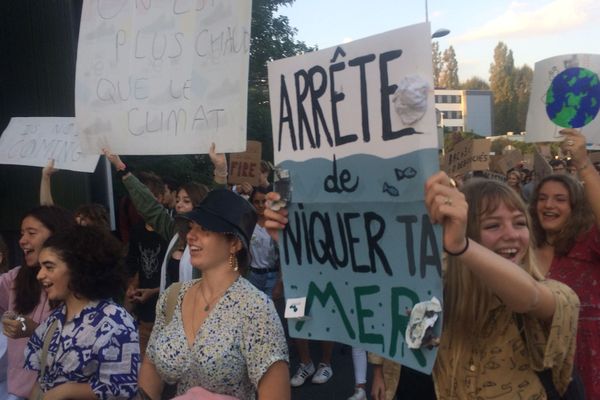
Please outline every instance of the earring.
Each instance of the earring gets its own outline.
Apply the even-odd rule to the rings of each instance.
[[[229,258],[229,262],[230,266],[233,271],[237,272],[239,268],[237,258],[234,253],[231,253]]]

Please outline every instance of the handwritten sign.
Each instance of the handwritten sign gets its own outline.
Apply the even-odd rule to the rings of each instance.
[[[600,144],[600,119],[598,115],[600,108],[600,55],[594,54],[569,54],[548,58],[535,63],[532,89],[527,116],[526,128],[527,132],[525,140],[529,142],[561,141],[562,137],[558,132],[564,128],[579,128],[591,144]]]
[[[247,141],[246,151],[242,153],[233,153],[230,155],[228,183],[233,184],[239,184],[247,182],[254,186],[258,186],[260,179],[260,166],[262,155],[262,144],[257,141]]]
[[[454,145],[453,150],[447,153],[445,160],[445,170],[449,175],[453,177],[462,175],[470,171],[489,170],[491,141],[484,139],[466,139]]]
[[[0,138],[0,164],[22,165],[43,167],[47,165],[49,159],[55,159],[55,168],[86,172],[94,172],[100,156],[82,154],[80,137],[75,128],[75,120],[71,117],[13,117]]]
[[[421,371],[430,372],[435,359],[436,348],[408,349],[405,338],[409,312],[417,303],[442,297],[440,228],[430,223],[423,200],[425,179],[438,170],[438,150],[433,93],[430,31],[427,23],[396,30],[335,47],[269,63],[269,83],[275,160],[277,167],[290,172],[292,202],[289,206],[289,223],[280,237],[280,250],[286,297],[306,300],[306,319],[289,319],[290,334],[295,337],[338,341],[366,349]],[[440,321],[434,331],[439,336]]]
[[[246,120],[250,30],[251,1],[223,0],[213,1],[113,1],[90,0],[83,3],[78,49],[76,81],[76,114],[78,131],[84,135],[84,151],[99,154],[102,147],[109,147],[112,152],[120,154],[176,154],[207,153],[212,141],[220,152],[243,151],[246,139]]]

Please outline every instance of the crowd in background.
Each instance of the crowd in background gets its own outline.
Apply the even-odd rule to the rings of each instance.
[[[321,358],[317,364],[311,359],[308,340],[294,340],[301,364],[289,367],[288,343],[273,301],[284,298],[276,232],[287,224],[286,210],[271,211],[268,202],[278,200],[269,181],[273,170],[263,161],[259,185],[227,185],[227,159],[211,147],[214,182],[211,188],[195,182],[176,183],[148,171],[134,171],[117,155],[104,151],[128,194],[119,204],[119,239],[111,232],[106,208],[96,204],[82,205],[72,212],[54,204],[50,182],[55,171],[52,162],[41,172],[40,205],[23,216],[19,244],[23,254],[22,266],[9,265],[8,248],[0,236],[0,309],[4,330],[0,338],[0,399],[38,398],[143,398],[290,399],[290,387],[302,386],[309,379],[316,384],[326,384],[334,374],[331,342],[321,342]],[[446,254],[444,274],[444,327],[433,375],[422,374],[359,348],[352,349],[356,388],[349,400],[367,399],[366,382],[370,379],[371,399],[390,399],[543,398],[553,392],[579,398],[600,399],[600,232],[600,180],[600,165],[590,163],[582,134],[566,129],[562,146],[569,160],[551,160],[552,174],[542,178],[520,165],[507,172],[505,183],[470,175],[458,182],[441,172],[429,178],[425,188],[425,200],[431,220],[444,226],[443,243]],[[367,377],[367,359],[373,364],[372,376]]]

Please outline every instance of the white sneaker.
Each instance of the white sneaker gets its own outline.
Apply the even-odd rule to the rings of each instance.
[[[364,388],[360,387],[356,387],[355,390],[354,394],[346,400],[367,400],[366,392],[365,392]]]
[[[333,372],[331,366],[323,363],[320,363],[317,370],[312,379],[312,383],[318,384],[322,384],[325,383],[333,376]]]
[[[315,369],[314,365],[311,361],[309,364],[304,364],[300,363],[297,371],[293,377],[291,378],[290,383],[292,387],[298,387],[304,384],[307,378],[315,373]]]

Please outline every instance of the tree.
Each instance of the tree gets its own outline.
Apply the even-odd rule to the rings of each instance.
[[[460,84],[460,89],[465,90],[490,90],[490,86],[489,85],[486,81],[479,77],[475,76],[472,77],[466,81]]]
[[[432,58],[433,68],[434,88],[438,88],[441,87],[440,80],[443,67],[442,54],[439,48],[439,44],[436,40],[432,44]]]
[[[513,99],[514,81],[514,63],[513,54],[503,42],[499,42],[494,51],[494,62],[490,67],[490,87],[494,95],[494,109],[495,133],[504,134],[509,131],[515,131],[516,127],[514,116],[515,107]]]
[[[285,16],[274,16],[280,6],[291,5],[295,0],[254,0],[252,6],[252,18],[248,98],[248,114],[247,127],[248,139],[260,141],[263,145],[263,159],[273,160],[271,122],[268,87],[267,62],[292,56],[317,49],[308,46],[303,42],[294,40],[297,30],[289,25],[289,19]]]
[[[523,65],[522,67],[515,70],[514,79],[514,91],[513,89],[516,113],[515,114],[517,132],[521,132],[526,130],[526,120],[533,77],[533,70],[527,65]]]
[[[440,86],[449,89],[459,89],[458,64],[456,58],[456,54],[454,48],[451,46],[443,52],[442,61],[443,59],[443,70],[442,72]]]

